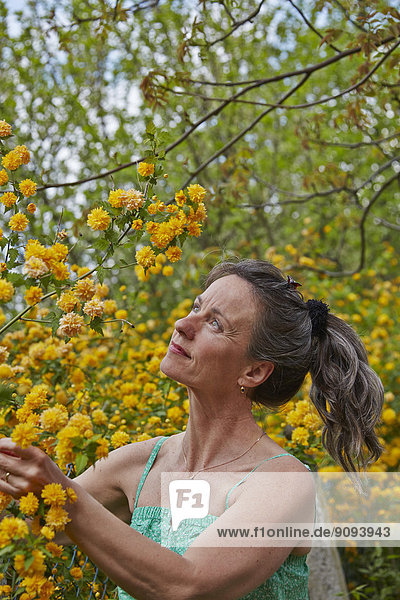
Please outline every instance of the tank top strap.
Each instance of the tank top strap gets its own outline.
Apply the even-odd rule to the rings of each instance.
[[[271,457],[267,458],[263,460],[259,463],[248,473],[237,483],[229,490],[226,497],[225,510],[229,509],[228,508],[229,500],[231,493],[249,477],[260,465],[270,460],[284,456],[288,456],[293,458],[303,464],[301,461],[294,456],[288,453],[282,453]],[[310,471],[310,467],[307,465],[303,465],[306,466]]]
[[[136,508],[141,490],[148,474],[153,464],[162,445],[167,438],[164,436],[159,439],[153,448],[146,464],[140,480],[138,486],[134,505],[134,509]]]

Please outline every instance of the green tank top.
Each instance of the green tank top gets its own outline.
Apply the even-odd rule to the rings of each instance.
[[[137,507],[138,499],[145,480],[154,462],[162,443],[168,438],[164,437],[158,440],[151,453],[144,470],[138,486],[130,526],[145,536],[160,544],[162,538],[164,546],[182,555],[199,535],[216,520],[216,516],[211,515],[201,518],[186,519],[181,522],[177,530],[173,532],[170,522],[170,509],[158,506],[143,506]],[[277,571],[260,586],[239,600],[309,600],[308,589],[308,578],[309,572],[306,560],[306,555],[302,556],[289,555]],[[227,509],[230,493],[264,462],[283,456],[292,456],[287,453],[283,453],[262,461],[235,485],[227,494],[225,509]],[[135,600],[126,592],[118,587],[119,600]],[[165,529],[168,522],[168,530]]]

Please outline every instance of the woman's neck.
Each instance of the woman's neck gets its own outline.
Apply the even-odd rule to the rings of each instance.
[[[234,458],[247,450],[261,435],[262,431],[256,423],[251,411],[251,401],[242,394],[229,402],[224,401],[218,402],[200,398],[189,390],[190,408],[190,414],[184,437],[182,442],[184,459],[187,470],[192,471],[203,469]]]

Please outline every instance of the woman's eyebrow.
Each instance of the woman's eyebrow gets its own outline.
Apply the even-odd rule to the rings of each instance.
[[[232,326],[231,324],[225,315],[221,312],[219,308],[215,307],[213,307],[210,309],[213,314],[216,314],[220,316],[225,320],[228,325],[228,326],[232,328]],[[201,295],[200,295],[196,297],[195,302],[197,301],[201,307],[203,300],[203,299]]]

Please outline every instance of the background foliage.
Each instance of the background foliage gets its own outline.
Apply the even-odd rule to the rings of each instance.
[[[69,460],[78,472],[109,446],[117,429],[117,443],[182,430],[187,416],[183,391],[157,376],[157,365],[175,316],[189,307],[178,303],[197,294],[203,276],[218,259],[231,256],[268,258],[303,283],[306,297],[322,297],[363,335],[373,365],[384,382],[386,393],[381,434],[387,450],[375,468],[397,471],[400,459],[398,377],[396,373],[400,336],[397,324],[399,308],[400,151],[399,106],[400,15],[394,2],[383,0],[260,1],[204,0],[200,2],[143,0],[30,0],[19,13],[10,10],[10,2],[0,0],[0,117],[13,125],[18,141],[28,147],[33,157],[23,174],[38,183],[36,213],[30,219],[29,236],[45,243],[65,228],[69,262],[92,269],[97,266],[98,234],[85,226],[90,209],[106,200],[110,189],[138,187],[137,162],[146,157],[150,118],[157,127],[157,159],[165,158],[155,191],[168,203],[177,191],[197,181],[210,191],[207,198],[208,219],[202,236],[187,241],[185,259],[174,265],[174,275],[136,273],[132,265],[139,240],[118,249],[105,262],[104,280],[121,316],[136,325],[135,332],[108,327],[105,339],[92,332],[65,344],[53,339],[45,323],[13,325],[1,342],[10,354],[1,367],[3,435],[9,435],[16,423],[16,412],[33,386],[46,383],[48,394],[37,415],[61,402],[71,419],[77,411],[87,415],[92,425],[75,437]],[[285,414],[260,416],[260,420],[281,444],[321,468],[331,468],[319,445],[319,426],[304,403],[306,387]],[[358,563],[375,561],[378,585],[357,590],[358,597],[379,598],[379,589],[396,590],[392,557],[346,555],[347,577],[352,587],[366,584]],[[22,281],[17,293],[4,307],[4,323],[26,304],[22,293],[31,283]],[[64,425],[51,433],[42,427],[41,443],[56,456]],[[20,271],[17,253],[12,267],[2,273],[3,279],[13,281]],[[50,300],[31,318],[45,319]],[[6,231],[9,214],[3,213],[1,227]],[[126,362],[137,364],[132,372]],[[90,574],[81,584],[89,586]],[[27,556],[33,547],[26,542]]]

